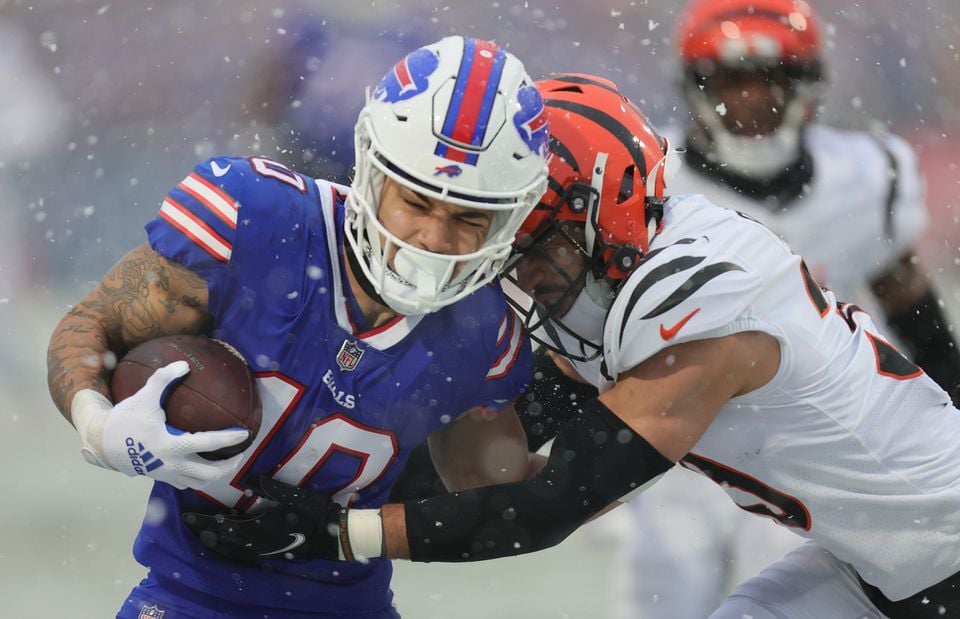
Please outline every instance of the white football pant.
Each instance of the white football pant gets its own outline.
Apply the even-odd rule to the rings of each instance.
[[[621,547],[614,572],[614,616],[621,619],[704,619],[721,604],[734,587],[796,548],[804,539],[767,519],[740,510],[720,487],[702,475],[677,466],[666,474],[659,482],[621,508],[631,512],[628,539]]]

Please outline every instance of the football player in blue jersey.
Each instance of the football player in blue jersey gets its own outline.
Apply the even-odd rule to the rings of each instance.
[[[391,566],[379,547],[354,546],[352,556],[372,557],[363,563],[339,564],[321,559],[287,562],[305,548],[303,535],[284,535],[252,565],[229,561],[207,549],[212,541],[196,536],[179,514],[228,512],[261,521],[266,535],[283,513],[247,492],[248,480],[262,477],[334,497],[342,506],[375,507],[384,502],[410,451],[428,437],[441,474],[452,489],[526,477],[529,465],[521,428],[508,405],[522,392],[531,372],[531,347],[515,314],[509,309],[496,278],[519,227],[546,188],[547,129],[542,99],[518,59],[490,41],[450,36],[407,55],[388,71],[359,114],[355,138],[357,175],[350,188],[307,177],[268,159],[217,157],[200,164],[164,197],[158,216],[147,224],[147,241],[122,258],[58,324],[48,350],[49,387],[55,404],[80,434],[82,456],[93,465],[154,480],[149,509],[134,546],[135,556],[150,572],[122,604],[118,617],[272,617],[397,617],[390,589]],[[113,359],[139,343],[165,334],[210,334],[234,346],[255,370],[263,404],[263,421],[252,445],[234,458],[211,462],[198,454],[243,442],[245,430],[182,433],[166,427],[162,394],[189,370],[183,361],[158,369],[135,396],[113,403],[108,385]],[[488,437],[514,439],[521,447],[501,456],[484,448]],[[148,470],[131,464],[129,442],[162,464]]]

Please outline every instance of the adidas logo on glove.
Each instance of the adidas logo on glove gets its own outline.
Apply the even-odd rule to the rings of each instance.
[[[163,465],[163,461],[153,456],[151,452],[147,451],[143,444],[135,441],[132,437],[127,437],[125,443],[127,447],[127,453],[134,470],[137,475],[143,475],[158,468]]]

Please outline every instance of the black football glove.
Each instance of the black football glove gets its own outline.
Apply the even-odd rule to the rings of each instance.
[[[329,496],[287,484],[265,476],[259,476],[248,480],[247,487],[260,497],[276,502],[278,506],[256,515],[205,514],[188,512],[183,514],[184,522],[193,529],[205,546],[222,557],[241,562],[249,562],[272,559],[303,560],[319,559],[336,560],[340,557],[338,537],[342,508]]]

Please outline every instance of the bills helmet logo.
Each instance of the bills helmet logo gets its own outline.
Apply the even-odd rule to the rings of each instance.
[[[141,609],[137,619],[162,619],[165,614],[166,610],[160,610],[156,604],[150,606],[144,605]]]
[[[410,53],[396,64],[383,78],[372,95],[374,99],[390,103],[406,100],[426,90],[429,83],[429,77],[437,68],[439,64],[439,59],[435,52],[425,48],[421,48]]]
[[[462,173],[462,169],[460,166],[453,164],[441,166],[436,166],[435,169],[434,176],[438,176],[444,174],[451,178],[458,176]]]
[[[525,86],[519,90],[517,98],[520,109],[514,114],[513,119],[514,124],[524,141],[532,152],[545,156],[548,137],[548,122],[542,98],[538,90],[532,86]]]
[[[344,340],[336,357],[336,361],[339,367],[343,371],[352,371],[356,368],[364,353],[358,346],[356,342],[348,340]]]

